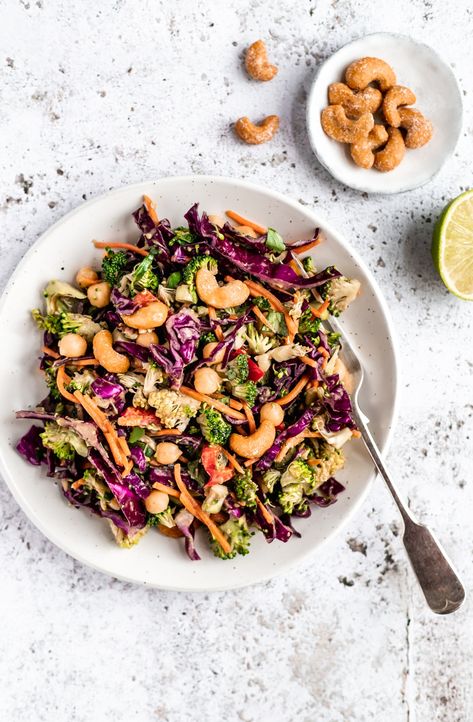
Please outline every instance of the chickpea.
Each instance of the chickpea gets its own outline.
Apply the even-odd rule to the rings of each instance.
[[[194,376],[194,386],[197,391],[202,394],[210,394],[214,393],[219,389],[221,381],[219,376],[216,371],[211,368],[206,367],[196,370]]]
[[[145,506],[147,511],[151,514],[157,514],[163,512],[167,507],[169,503],[169,497],[167,493],[156,490],[152,490],[145,500]]]
[[[279,426],[282,422],[284,418],[284,409],[279,405],[273,402],[269,402],[264,404],[261,408],[260,413],[260,421],[267,420],[275,426]]]
[[[111,289],[111,285],[107,282],[103,281],[89,286],[87,290],[87,294],[90,304],[98,308],[102,308],[106,306],[110,303]]]
[[[59,352],[62,356],[71,357],[79,357],[85,355],[87,348],[87,342],[85,338],[78,334],[74,333],[69,333],[62,337],[59,342]]]
[[[159,340],[157,334],[153,331],[149,331],[145,333],[139,334],[135,342],[140,346],[148,348],[152,344],[157,344]]]
[[[155,458],[158,463],[164,465],[174,464],[178,459],[181,455],[181,451],[179,447],[175,444],[171,442],[161,442],[157,444],[155,452]]]
[[[82,288],[87,288],[92,285],[96,284],[99,280],[98,274],[95,270],[87,266],[80,269],[77,273],[75,279],[77,284]]]
[[[218,342],[208,342],[203,348],[203,358],[208,359],[218,344]],[[216,355],[210,363],[220,363],[223,361],[225,353],[225,349],[221,349]]]

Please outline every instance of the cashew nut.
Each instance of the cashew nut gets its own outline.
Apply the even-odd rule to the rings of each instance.
[[[354,143],[358,142],[370,132],[374,125],[374,119],[372,113],[364,113],[357,119],[350,119],[347,117],[343,106],[339,104],[326,107],[322,112],[321,117],[321,122],[324,132],[335,140],[344,143]]]
[[[399,106],[413,105],[416,101],[416,95],[407,87],[399,85],[395,85],[387,91],[384,97],[382,109],[387,123],[393,127],[399,127],[401,123],[401,119],[398,109]]]
[[[259,458],[273,445],[276,434],[276,430],[273,424],[264,419],[254,433],[248,436],[243,436],[236,433],[231,434],[229,440],[229,445],[233,452],[242,457],[248,459]]]
[[[388,139],[388,133],[383,125],[379,124],[376,124],[369,134],[360,141],[350,146],[350,154],[355,163],[359,166],[368,169],[373,167],[375,157],[373,151],[386,143]]]
[[[277,67],[269,63],[265,44],[263,40],[257,40],[248,48],[245,59],[245,63],[246,69],[251,78],[262,81],[269,81],[279,72]]]
[[[285,412],[282,406],[273,402],[267,402],[261,407],[260,412],[260,420],[263,421],[263,420],[268,421],[275,426],[279,426],[283,421]]]
[[[375,156],[373,167],[382,172],[387,172],[392,170],[399,165],[403,158],[405,153],[405,146],[403,137],[398,128],[388,128],[388,134],[389,138],[384,149],[376,153]]]
[[[419,148],[429,142],[433,134],[433,125],[421,112],[416,109],[406,108],[399,109],[400,121],[400,127],[404,128],[407,132],[405,139],[405,146],[410,149]]]
[[[235,131],[242,141],[248,144],[260,144],[271,140],[279,128],[279,117],[276,115],[272,115],[267,117],[258,125],[253,124],[246,116],[238,119],[235,124]]]
[[[197,271],[195,282],[197,293],[200,299],[207,305],[218,309],[222,309],[239,306],[245,302],[249,296],[250,292],[246,284],[238,280],[233,280],[220,287],[215,276],[208,268],[202,268]]]
[[[381,91],[385,92],[396,83],[396,76],[390,65],[381,59],[372,57],[364,57],[352,63],[346,70],[345,77],[347,83],[349,87],[355,90],[363,90],[371,83],[376,81],[379,85]]]
[[[77,284],[82,288],[87,288],[92,285],[97,283],[99,279],[97,272],[90,267],[82,267],[77,273],[75,279]]]
[[[344,83],[337,82],[330,85],[328,89],[328,99],[330,104],[338,104],[342,105],[348,116],[352,116],[356,118],[367,112],[375,113],[380,108],[382,101],[382,93],[377,89],[370,86],[356,93]]]
[[[129,315],[122,316],[122,319],[126,325],[132,328],[144,330],[153,329],[162,325],[163,325],[166,320],[169,310],[167,306],[160,301],[154,301],[149,304],[140,308],[135,312]]]
[[[94,356],[105,369],[111,373],[126,373],[130,365],[128,357],[115,351],[112,345],[112,334],[107,330],[101,330],[93,337],[93,348]]]

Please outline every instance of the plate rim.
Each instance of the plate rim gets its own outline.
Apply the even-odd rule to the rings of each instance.
[[[386,438],[380,449],[384,455],[389,448],[398,416],[399,394],[399,357],[397,337],[387,303],[374,276],[359,253],[332,224],[310,206],[305,206],[283,193],[244,179],[213,175],[180,175],[142,181],[113,188],[82,203],[72,209],[45,230],[27,250],[15,268],[0,296],[0,317],[2,316],[6,300],[20,272],[28,263],[37,249],[47,240],[49,234],[76,215],[102,201],[129,191],[141,191],[157,185],[198,181],[243,187],[257,191],[310,216],[314,223],[334,237],[360,267],[370,280],[371,288],[379,304],[387,329],[392,353],[393,401]],[[299,568],[342,532],[364,503],[377,477],[376,471],[357,500],[349,508],[344,516],[316,546],[309,546],[294,559],[281,562],[275,567],[269,567],[257,579],[242,584],[238,582],[197,589],[192,586],[153,583],[113,572],[70,548],[66,540],[44,524],[26,498],[18,492],[15,482],[0,446],[0,471],[5,484],[20,508],[34,526],[52,543],[66,554],[88,567],[121,581],[159,590],[196,593],[209,593],[234,590],[267,582],[288,572],[292,569]]]
[[[361,193],[367,193],[379,195],[392,195],[408,192],[424,186],[434,180],[454,153],[460,139],[464,123],[464,107],[461,86],[453,70],[440,53],[427,43],[418,40],[412,36],[406,34],[386,31],[379,31],[366,34],[350,41],[341,46],[320,64],[313,76],[307,98],[305,118],[308,137],[311,148],[321,166],[336,180],[343,185]],[[346,48],[365,39],[375,37],[401,38],[409,41],[420,47],[427,48],[438,60],[448,72],[457,91],[459,103],[459,119],[457,135],[450,151],[445,157],[436,171],[428,178],[419,182],[407,183],[397,189],[378,189],[347,181],[341,174],[327,164],[319,154],[310,118],[310,109],[315,95],[318,78],[322,70],[329,61],[340,53]]]

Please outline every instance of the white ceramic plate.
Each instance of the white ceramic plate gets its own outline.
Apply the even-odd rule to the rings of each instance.
[[[0,304],[0,336],[3,342],[0,357],[0,378],[3,384],[0,414],[0,452],[1,470],[15,498],[30,519],[50,540],[78,560],[118,578],[163,588],[181,590],[212,590],[239,587],[267,579],[300,561],[336,533],[361,504],[374,477],[372,466],[359,440],[347,446],[348,463],[338,477],[348,488],[334,505],[325,510],[315,508],[311,518],[295,522],[303,537],[283,544],[276,541],[268,545],[260,533],[253,538],[250,555],[223,562],[207,551],[204,538],[198,546],[203,561],[189,562],[180,543],[151,532],[132,550],[123,550],[116,546],[104,521],[67,505],[54,483],[45,476],[44,468],[31,467],[15,451],[15,442],[27,430],[29,422],[14,420],[14,410],[32,407],[44,397],[44,386],[37,368],[40,338],[31,320],[29,310],[40,305],[42,289],[51,278],[73,279],[77,269],[85,264],[99,264],[101,255],[89,242],[94,238],[107,241],[134,240],[139,236],[130,214],[141,204],[144,193],[156,200],[159,214],[168,217],[174,226],[183,223],[183,214],[196,201],[210,213],[220,213],[230,208],[277,229],[288,239],[310,238],[315,225],[322,229],[326,240],[315,251],[319,268],[334,262],[344,273],[361,279],[363,291],[354,308],[343,315],[343,324],[361,351],[368,372],[362,395],[363,407],[371,419],[373,431],[382,448],[386,445],[393,420],[396,395],[396,358],[387,309],[374,280],[362,261],[341,237],[316,214],[279,194],[243,181],[203,176],[184,178],[172,178],[125,187],[90,201],[70,213],[43,235],[24,257],[10,280]]]
[[[432,48],[407,36],[389,33],[376,33],[356,40],[344,46],[324,62],[313,81],[309,96],[307,110],[307,122],[310,141],[318,160],[337,180],[357,190],[372,193],[395,193],[413,189],[431,180],[454,150],[460,134],[462,125],[462,95],[456,79],[451,69]],[[325,134],[320,123],[320,113],[327,104],[327,87],[334,82],[344,81],[344,74],[348,64],[364,56],[381,58],[391,64],[397,76],[397,82],[412,89],[418,98],[415,106],[433,122],[434,134],[430,142],[421,149],[408,150],[401,164],[391,172],[381,173],[373,169],[363,169],[356,166],[351,159],[348,146],[334,141]]]

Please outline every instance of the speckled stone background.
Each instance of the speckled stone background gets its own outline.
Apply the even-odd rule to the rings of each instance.
[[[429,251],[433,222],[446,201],[471,185],[473,151],[471,45],[473,14],[470,1],[382,0],[373,3],[350,0],[157,1],[119,0],[0,0],[0,122],[2,147],[0,157],[1,279],[3,285],[25,251],[46,228],[84,200],[123,184],[170,174],[215,173],[251,179],[321,209],[364,256],[388,300],[401,345],[400,416],[389,459],[411,504],[439,533],[470,589],[473,581],[472,552],[472,304],[461,303],[446,292],[433,271]],[[265,722],[469,722],[473,721],[471,601],[450,618],[434,618],[426,609],[400,547],[398,515],[379,481],[363,510],[338,539],[309,564],[267,584],[236,592],[207,595],[163,593],[123,584],[81,566],[46,541],[26,519],[4,486],[0,485],[0,688],[0,720],[38,721]],[[315,162],[308,145],[304,124],[306,90],[317,65],[343,43],[376,29],[409,33],[441,50],[457,75],[464,92],[466,119],[458,150],[432,184],[408,194],[386,198],[361,195],[338,184]],[[240,115],[261,116],[272,112],[281,116],[281,131],[271,144],[253,148],[237,143],[229,126]],[[281,73],[269,84],[250,83],[241,69],[244,46],[259,37],[265,37]]]

